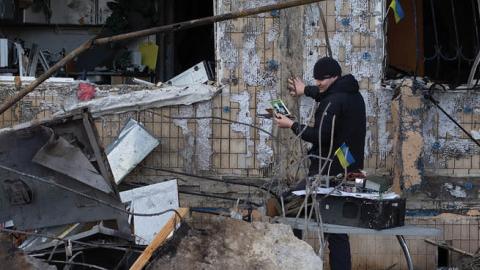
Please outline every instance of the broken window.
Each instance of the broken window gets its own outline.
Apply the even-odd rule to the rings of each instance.
[[[399,0],[406,16],[396,24],[392,11],[389,11],[386,19],[387,47],[387,78],[394,78],[400,75],[412,75],[425,76],[433,81],[457,86],[468,82],[469,76],[480,49],[480,29],[479,2],[475,0],[456,1],[450,0],[425,0],[419,1]],[[477,69],[474,78],[480,79],[480,73]],[[391,4],[387,0],[387,5]]]
[[[156,73],[157,75],[157,80],[164,82],[168,80],[200,62],[205,61],[208,63],[213,63],[215,59],[214,46],[214,28],[213,24],[207,25],[170,33],[160,34],[157,35],[157,43],[159,47],[158,62]],[[163,0],[160,5],[160,17],[163,18],[163,24],[169,24],[207,17],[213,16],[213,0],[206,1],[184,0]]]

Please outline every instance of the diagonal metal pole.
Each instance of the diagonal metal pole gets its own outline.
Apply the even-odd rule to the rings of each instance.
[[[15,95],[8,98],[0,107],[0,115],[2,114],[26,95],[34,90],[39,85],[54,74],[54,73],[71,60],[93,46],[142,37],[157,33],[178,31],[228,20],[254,15],[271,11],[284,9],[313,3],[326,0],[293,0],[285,2],[248,9],[240,11],[217,15],[168,25],[150,28],[118,35],[90,40],[86,42],[71,52],[44,73],[31,83]]]
[[[424,94],[425,98],[433,103],[444,115],[448,118],[458,127],[468,136],[470,140],[480,147],[480,142],[476,139],[463,127],[450,115],[440,106],[438,101],[434,99],[432,95],[430,94]]]

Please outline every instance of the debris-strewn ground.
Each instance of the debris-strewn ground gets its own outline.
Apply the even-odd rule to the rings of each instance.
[[[322,269],[322,261],[308,244],[296,238],[289,227],[285,225],[256,222],[251,223],[225,218],[218,218],[202,222],[202,229],[191,229],[174,245],[170,244],[168,249],[163,251],[147,269],[176,269],[180,270],[199,269],[209,270],[214,269],[262,269],[266,270],[291,269]]]
[[[12,241],[4,234],[0,234],[0,269],[19,270],[54,270],[58,269],[54,266],[49,265],[39,260],[25,254],[12,246]]]

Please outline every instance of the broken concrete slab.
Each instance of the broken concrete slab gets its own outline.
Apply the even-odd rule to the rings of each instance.
[[[136,91],[124,94],[115,95],[111,95],[104,97],[95,99],[85,102],[80,102],[66,107],[64,113],[57,113],[57,115],[72,111],[79,108],[88,107],[93,116],[97,117],[102,115],[154,108],[177,105],[190,105],[197,102],[209,100],[219,92],[222,88],[204,84],[195,84],[181,87],[173,86],[162,87],[152,90],[146,90]]]
[[[114,179],[117,186],[123,179],[129,173],[152,151],[159,145],[159,141],[146,130],[141,123],[138,122],[131,118],[122,129],[117,139],[110,144],[107,148],[107,156]]]
[[[206,270],[221,269],[277,269],[305,269],[323,269],[323,262],[316,254],[311,246],[295,237],[290,227],[282,224],[273,224],[258,222],[250,223],[222,217],[214,218],[202,218],[202,223],[195,229],[191,229],[174,245],[166,244],[159,252],[160,256],[153,261],[149,269],[202,269]]]

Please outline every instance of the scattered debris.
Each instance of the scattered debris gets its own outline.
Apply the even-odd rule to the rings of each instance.
[[[70,115],[39,123],[30,123],[0,131],[0,223],[11,221],[17,229],[26,230],[77,223],[90,222],[109,220],[115,221],[112,228],[129,235],[130,231],[126,214],[112,208],[125,208],[118,197],[106,157],[101,148],[93,120],[87,110],[82,110]],[[99,200],[105,203],[98,203]]]
[[[100,146],[91,115],[84,109],[70,115],[39,123],[31,123],[0,131],[0,201],[0,231],[25,235],[16,243],[25,253],[46,259],[57,266],[76,265],[101,269],[111,269],[123,262],[128,267],[132,262],[123,261],[121,257],[132,257],[134,242],[141,245],[154,244],[159,246],[173,230],[177,223],[177,212],[183,217],[189,210],[179,209],[177,181],[173,180],[125,191],[119,194],[105,154]],[[134,150],[129,154],[133,163],[126,166],[127,170],[120,170],[122,176],[120,180],[158,144],[157,140],[147,133],[143,126],[131,119],[113,147]],[[100,252],[94,249],[107,250],[114,256],[112,250],[121,252],[115,260],[111,261],[98,256],[85,255]],[[29,260],[34,261],[33,257],[24,256],[28,261],[18,263],[21,267],[8,269],[50,269],[45,266],[29,268],[25,265]],[[73,260],[78,254],[85,254],[80,263]],[[154,251],[149,247],[140,258],[145,258],[145,254]],[[0,257],[4,256],[2,252],[3,244],[0,239]],[[143,143],[143,151],[137,142]],[[65,247],[56,249],[60,245]]]
[[[128,244],[131,237],[129,234],[123,234],[116,230],[106,227],[102,221],[94,223],[78,223],[61,226],[50,227],[37,230],[38,235],[32,235],[25,239],[19,247],[26,252],[33,254],[37,253],[41,253],[62,244],[61,239],[67,239],[70,241],[75,241],[89,238],[94,239],[107,239],[114,236],[115,240],[111,243],[116,243],[117,245]],[[44,236],[46,235],[51,236],[50,238]]]

